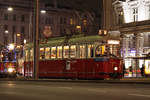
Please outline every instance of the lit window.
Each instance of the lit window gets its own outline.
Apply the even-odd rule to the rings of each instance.
[[[86,55],[85,50],[85,45],[80,45],[80,58],[85,58],[85,53]]]
[[[79,26],[76,26],[77,29],[81,29],[81,26],[77,25]]]
[[[71,58],[75,58],[76,56],[76,46],[74,45],[73,44],[70,48],[70,56]]]
[[[52,59],[56,58],[56,47],[52,47],[51,50],[51,57]]]
[[[93,56],[93,52],[94,50],[93,45],[88,45],[88,58],[94,57]]]
[[[44,59],[44,57],[45,59],[44,48],[40,48],[40,59]]]
[[[119,45],[109,45],[109,50],[111,51],[109,51],[112,55],[119,56]]]
[[[83,25],[86,26],[87,24],[87,20],[83,20]]]
[[[62,46],[58,46],[57,49],[57,58],[62,58]]]
[[[95,51],[96,57],[97,57],[101,56],[106,55],[106,51],[107,53],[105,45],[101,45],[96,47],[96,53]]]
[[[31,49],[30,52],[30,60],[33,60],[33,49]]]
[[[69,46],[64,46],[64,56],[63,54],[64,58],[69,58]]]
[[[45,59],[49,59],[50,57],[50,48],[48,46],[45,50]]]
[[[73,23],[73,19],[71,17],[70,22],[71,26]]]
[[[25,61],[29,61],[29,57],[28,50],[26,50],[25,53]]]
[[[134,22],[138,21],[138,8],[134,8],[133,11],[133,20]]]

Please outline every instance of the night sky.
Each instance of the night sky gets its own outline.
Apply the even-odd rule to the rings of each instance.
[[[95,12],[98,16],[99,15],[102,9],[101,6],[102,8],[101,4],[102,6],[102,0],[57,0],[57,3],[58,7],[63,8],[64,7],[73,9],[82,10],[86,10]],[[53,0],[41,0],[41,2],[46,1],[47,3],[46,7],[47,6],[53,6]]]

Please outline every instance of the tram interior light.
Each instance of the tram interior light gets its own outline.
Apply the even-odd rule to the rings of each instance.
[[[120,44],[120,41],[116,40],[108,40],[107,43],[110,44]]]

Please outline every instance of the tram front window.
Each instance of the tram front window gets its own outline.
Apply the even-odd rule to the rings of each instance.
[[[97,46],[95,54],[96,54],[96,57],[105,56],[107,56],[106,49],[104,45],[100,45],[102,46]]]

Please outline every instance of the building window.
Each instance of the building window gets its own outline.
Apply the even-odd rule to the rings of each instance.
[[[16,15],[13,15],[13,21],[16,21]]]
[[[12,38],[14,43],[14,37],[15,39],[14,35],[15,37],[16,27],[17,26],[12,26]]]
[[[8,30],[8,25],[4,25],[4,31]]]
[[[4,20],[8,20],[8,14],[4,14]]]
[[[87,20],[85,18],[83,21],[83,25],[86,26],[87,24]]]
[[[23,25],[21,28],[21,33],[24,34],[25,29]]]
[[[118,23],[121,24],[123,23],[123,11],[120,11],[118,15]]]
[[[21,22],[24,22],[25,20],[25,16],[23,14],[21,17]]]
[[[51,18],[47,17],[45,20],[45,24],[51,24],[52,23],[51,20],[52,22]]]
[[[15,33],[16,32],[16,28],[15,24],[12,28],[12,32]]]
[[[74,19],[70,18],[70,25],[73,25],[73,20]]]
[[[134,22],[138,21],[138,8],[134,8],[133,11],[133,20]]]
[[[60,17],[60,24],[67,24],[67,18],[63,17]]]

